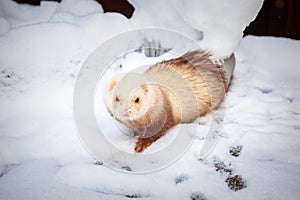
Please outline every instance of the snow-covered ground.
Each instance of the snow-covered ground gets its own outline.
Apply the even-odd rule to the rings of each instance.
[[[225,116],[218,143],[210,154],[204,158],[199,158],[199,150],[204,141],[204,137],[195,137],[192,145],[181,158],[171,165],[153,173],[135,174],[116,171],[95,160],[85,149],[79,139],[73,118],[73,91],[78,72],[90,53],[100,44],[115,34],[141,27],[143,23],[147,25],[171,28],[184,33],[195,39],[201,39],[203,33],[193,28],[183,20],[170,25],[169,20],[179,15],[170,11],[166,20],[155,19],[151,21],[146,11],[129,20],[119,14],[103,13],[101,6],[90,0],[65,0],[60,4],[52,2],[45,2],[39,7],[24,5],[18,5],[9,0],[2,0],[0,4],[0,164],[0,199],[126,199],[130,198],[149,199],[297,199],[300,194],[300,142],[300,41],[282,38],[248,36],[242,39],[236,52],[237,64],[232,83],[225,102]],[[136,53],[125,58],[124,63],[145,62],[153,61],[164,57],[148,58],[141,53]],[[126,70],[126,63],[121,70]],[[129,142],[123,141],[123,146]],[[130,170],[130,166],[124,169]]]

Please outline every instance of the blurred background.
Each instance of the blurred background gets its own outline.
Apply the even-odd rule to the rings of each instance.
[[[277,36],[291,38],[296,39],[300,39],[300,0],[265,0],[263,6],[258,15],[255,21],[254,21],[248,26],[244,32],[245,35],[249,35],[272,36]],[[131,17],[134,11],[134,7],[126,0],[96,0],[101,4],[103,8],[104,12],[117,12],[122,14],[129,18]],[[41,0],[13,0],[19,3],[27,3],[33,5],[39,5]],[[61,0],[54,0],[59,2]]]

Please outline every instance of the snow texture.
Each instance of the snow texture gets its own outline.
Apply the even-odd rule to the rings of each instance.
[[[63,0],[62,3],[44,2],[39,6],[19,5],[10,0],[1,0],[0,5],[0,157],[0,199],[65,199],[180,199],[298,199],[300,192],[300,158],[300,72],[299,63],[300,41],[282,38],[248,36],[242,39],[236,52],[237,64],[233,80],[224,104],[226,113],[218,144],[207,158],[199,158],[199,148],[203,143],[205,135],[200,135],[194,138],[194,143],[184,155],[172,165],[153,173],[141,174],[120,173],[105,166],[91,157],[84,148],[76,132],[73,117],[73,90],[77,74],[89,54],[100,44],[115,34],[143,26],[155,26],[171,28],[189,35],[195,39],[202,40],[202,31],[189,26],[189,22],[198,29],[197,24],[181,19],[182,14],[171,0],[167,5],[154,0],[152,6],[138,1],[132,1],[137,10],[132,19],[128,19],[116,13],[103,13],[102,7],[93,1],[83,0]],[[237,37],[227,39],[230,50],[235,49],[242,30],[254,17],[261,1],[251,1],[252,13],[248,13],[238,9],[239,4],[235,3],[236,8],[225,13],[230,19],[219,17],[209,12],[212,6],[202,7],[190,14],[185,13],[186,19],[193,19],[193,14],[201,16],[203,26],[212,19],[224,25],[231,21],[229,29],[235,30]],[[141,52],[136,52],[124,58],[122,68],[116,69],[111,73],[117,73],[128,70],[132,63],[141,62],[145,64],[168,58],[167,54],[154,58],[148,58]],[[186,9],[198,3],[194,1],[182,1]],[[199,129],[206,129],[205,119],[200,119]],[[234,13],[239,17],[239,12],[244,13],[235,24]],[[164,145],[166,139],[162,139],[156,146]],[[203,29],[204,37],[212,33]],[[198,1],[206,5],[214,1]],[[218,36],[226,39],[228,32]],[[219,50],[224,56],[229,50]],[[212,43],[212,48],[217,48],[219,44]],[[122,145],[126,147],[129,142],[123,141]],[[123,166],[126,170],[130,171],[130,166]],[[156,12],[157,4],[160,9]],[[111,127],[116,127],[112,122]]]
[[[229,0],[225,1],[213,0],[210,1],[206,0],[197,0],[192,1],[188,0],[183,0],[183,17],[187,22],[198,30],[203,30],[204,38],[201,44],[205,49],[209,49],[217,58],[227,56],[237,48],[239,42],[243,35],[243,31],[255,18],[263,3],[263,0],[256,0],[252,1],[246,0]]]

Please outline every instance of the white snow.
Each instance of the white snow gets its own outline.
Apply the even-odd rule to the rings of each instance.
[[[152,173],[140,174],[123,173],[100,164],[85,150],[78,136],[73,118],[73,91],[77,75],[86,58],[98,45],[117,34],[143,26],[143,19],[146,26],[155,26],[171,28],[184,33],[195,39],[201,40],[201,30],[196,30],[181,18],[183,14],[175,7],[182,4],[169,3],[174,7],[174,11],[167,9],[168,4],[153,1],[153,9],[156,4],[161,6],[160,17],[150,18],[155,12],[149,5],[149,13],[144,4],[139,1],[131,1],[138,10],[130,21],[120,14],[104,13],[101,7],[93,1],[75,0],[63,0],[61,4],[53,2],[43,2],[41,6],[18,5],[10,0],[2,0],[0,4],[0,154],[0,199],[126,199],[132,197],[143,199],[191,199],[191,196],[206,199],[297,199],[300,191],[299,157],[300,149],[300,72],[299,63],[300,41],[283,38],[248,36],[242,39],[236,51],[237,64],[232,83],[224,104],[225,116],[218,143],[210,154],[204,159],[199,158],[200,148],[204,141],[207,119],[200,119],[199,132],[192,145],[181,158],[171,165]],[[107,72],[109,76],[133,69],[135,63],[149,64],[173,57],[168,53],[156,58],[146,58],[143,53],[135,52],[123,58]],[[224,163],[228,169],[232,169],[232,175],[240,175],[246,183],[247,187],[237,191],[230,190],[225,181],[230,173],[216,171],[215,163]],[[240,37],[240,32],[255,15],[254,8],[259,8],[258,1],[252,5],[254,10],[238,22],[229,27]],[[100,117],[106,116],[106,127],[116,130],[116,126],[106,113],[99,113]],[[115,137],[126,151],[132,146],[132,141],[124,141],[122,137]],[[243,146],[239,157],[234,157],[229,152],[230,147]],[[205,23],[211,17],[217,22],[215,15],[205,14],[206,6],[200,13]],[[171,134],[156,143],[152,148],[161,147],[167,144]],[[227,39],[231,50],[235,49],[237,37]],[[221,45],[213,43],[211,47],[216,48]],[[187,130],[196,124],[185,126]],[[224,55],[230,51],[220,50]],[[203,29],[204,37],[207,33],[212,34]],[[122,69],[118,69],[118,64],[122,64]],[[200,1],[204,4],[212,1]],[[227,24],[223,20],[218,24]],[[174,17],[179,19],[172,23]],[[226,37],[225,33],[219,37]]]
[[[200,45],[214,53],[217,58],[229,56],[231,52],[235,51],[238,46],[239,42],[243,35],[243,31],[255,18],[263,3],[263,0],[229,0],[225,1],[213,0],[210,1],[206,0],[183,0],[183,16],[186,21],[191,25],[197,29],[203,31],[204,37],[203,42],[202,40]]]
[[[19,4],[15,3],[17,2],[4,0],[0,2],[0,17],[2,17],[6,19],[10,24],[12,28],[16,28],[22,26],[30,24],[34,24],[48,21],[56,10],[58,4],[55,2],[43,1],[40,6],[32,6],[25,4]]]

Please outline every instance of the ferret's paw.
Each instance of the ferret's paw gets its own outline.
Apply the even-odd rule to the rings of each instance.
[[[136,144],[135,149],[136,152],[139,153],[143,152],[146,148],[150,146],[153,142],[152,140],[145,138],[139,138]]]

